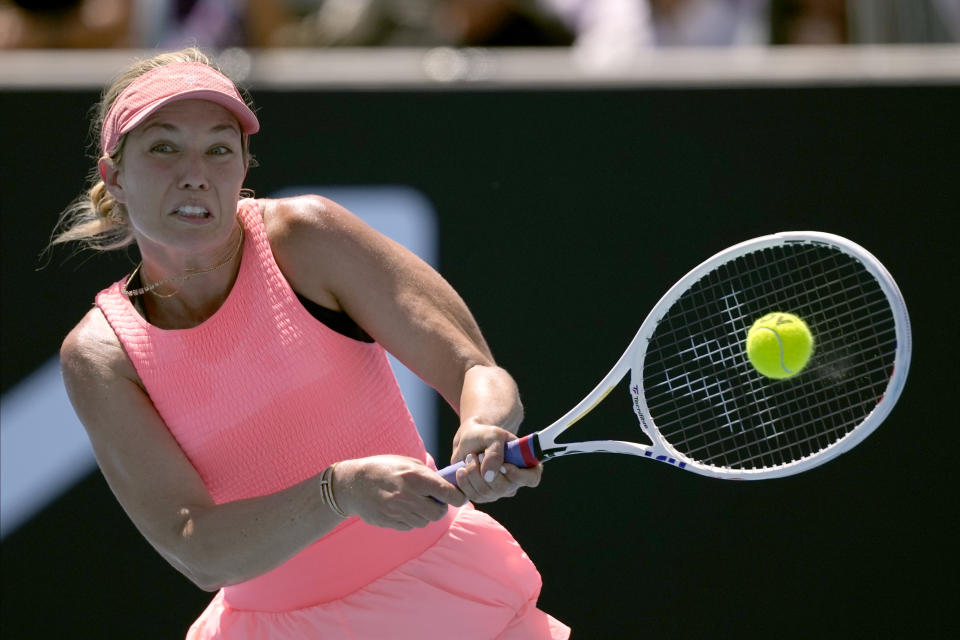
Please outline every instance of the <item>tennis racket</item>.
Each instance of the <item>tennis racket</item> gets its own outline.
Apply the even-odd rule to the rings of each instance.
[[[589,395],[552,425],[506,444],[505,460],[523,468],[567,455],[589,453],[629,454],[660,461],[681,469],[716,478],[746,480],[782,477],[809,470],[856,446],[888,416],[905,385],[911,354],[911,334],[907,310],[896,283],[878,260],[857,244],[838,236],[819,232],[785,232],[749,240],[714,255],[684,276],[656,304],[617,363]],[[745,338],[754,320],[772,311],[793,313],[806,321],[815,338],[815,354],[798,375],[782,380],[768,379],[756,371],[745,356]],[[601,402],[629,372],[634,411],[650,444],[608,440],[558,442],[560,436]],[[460,462],[439,471],[444,478],[455,484]]]

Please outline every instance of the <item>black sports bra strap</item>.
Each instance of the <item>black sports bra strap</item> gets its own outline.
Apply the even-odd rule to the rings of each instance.
[[[349,315],[344,312],[334,311],[320,305],[296,292],[298,299],[306,310],[316,319],[335,332],[355,340],[367,343],[373,343],[374,339],[367,334]]]

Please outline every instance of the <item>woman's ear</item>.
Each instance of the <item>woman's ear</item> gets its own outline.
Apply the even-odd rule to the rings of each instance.
[[[116,202],[125,203],[125,199],[122,186],[119,179],[119,171],[112,160],[106,156],[102,156],[98,162],[98,168],[101,178],[107,189]]]

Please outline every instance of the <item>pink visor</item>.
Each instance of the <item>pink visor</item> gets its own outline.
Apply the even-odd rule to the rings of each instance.
[[[108,111],[101,133],[101,148],[107,156],[114,152],[122,136],[132,130],[158,109],[172,102],[187,99],[199,99],[214,102],[229,110],[237,119],[245,136],[259,131],[259,123],[255,115],[244,102],[232,81],[206,64],[191,62],[178,62],[164,65],[143,74],[123,90]]]

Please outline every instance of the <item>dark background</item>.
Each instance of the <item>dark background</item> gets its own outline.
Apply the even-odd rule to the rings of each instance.
[[[693,265],[735,242],[774,231],[812,229],[844,235],[876,254],[897,279],[910,309],[916,343],[905,393],[885,424],[854,451],[807,474],[761,483],[728,483],[620,456],[579,456],[551,463],[540,487],[489,507],[529,552],[545,577],[540,606],[574,627],[576,638],[675,637],[879,638],[948,636],[957,589],[955,478],[957,366],[957,216],[960,211],[960,87],[927,85],[786,88],[530,90],[254,91],[263,128],[252,147],[262,166],[251,171],[248,184],[263,196],[291,184],[408,184],[424,192],[439,213],[442,272],[469,302],[499,360],[518,380],[527,410],[526,432],[557,419],[606,374],[658,297]],[[2,543],[4,637],[179,638],[210,598],[165,564],[129,523],[97,471]],[[4,128],[2,153],[3,391],[55,353],[63,336],[90,306],[94,293],[130,269],[130,257],[73,257],[61,249],[47,261],[38,258],[58,213],[82,188],[91,163],[85,114],[97,97],[94,91],[7,91],[0,94]],[[625,385],[583,422],[604,436],[638,437]],[[448,410],[441,424],[444,460],[456,422]]]

